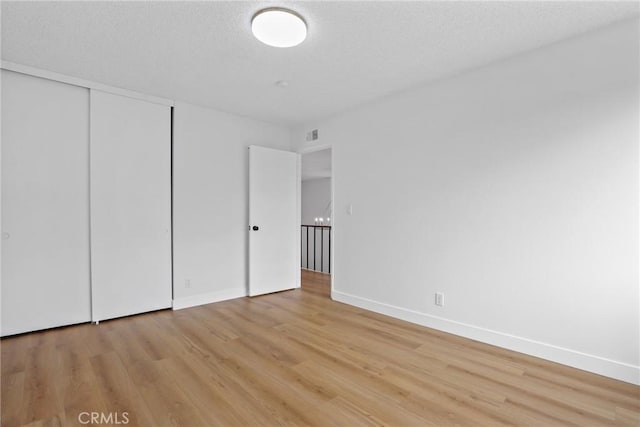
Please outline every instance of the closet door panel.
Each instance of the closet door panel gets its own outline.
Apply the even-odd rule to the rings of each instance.
[[[2,331],[2,336],[77,323],[90,321],[89,224],[89,89],[8,71],[2,69]]]
[[[91,204],[91,264],[93,320],[97,321],[171,307],[171,291],[170,176],[170,107],[93,90],[91,94],[91,142],[90,146]]]

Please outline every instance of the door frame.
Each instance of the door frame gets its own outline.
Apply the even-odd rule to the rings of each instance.
[[[300,155],[300,162],[298,180],[301,191],[302,181],[302,175],[301,171],[302,163],[302,158],[305,154],[309,154],[314,152],[326,150],[331,150],[331,183],[330,187],[331,193],[330,197],[332,209],[331,230],[330,228],[331,238],[331,251],[330,262],[334,269],[331,273],[331,298],[333,301],[333,296],[335,280],[335,255],[336,251],[335,238],[335,232],[334,232],[336,221],[335,188],[335,183],[333,167],[334,163],[334,152],[332,144],[328,143],[324,143],[308,147],[298,148],[296,152]],[[301,202],[302,194],[300,190],[300,198],[299,203],[300,207],[298,228],[300,229],[301,223]]]

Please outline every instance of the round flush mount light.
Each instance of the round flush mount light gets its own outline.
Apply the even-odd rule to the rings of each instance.
[[[253,16],[251,26],[254,36],[260,41],[270,46],[283,48],[296,46],[305,40],[307,33],[307,27],[303,18],[296,13],[290,10],[282,8],[267,8],[258,12]]]

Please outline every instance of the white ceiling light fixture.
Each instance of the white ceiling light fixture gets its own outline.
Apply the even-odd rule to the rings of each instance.
[[[296,46],[304,41],[307,35],[307,25],[303,18],[298,14],[290,10],[282,8],[268,8],[259,11],[253,16],[251,26],[254,36],[260,41],[270,46],[283,48]]]

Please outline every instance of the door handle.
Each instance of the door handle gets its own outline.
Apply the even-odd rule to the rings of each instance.
[[[258,231],[259,229],[259,227],[257,226],[253,226],[252,229],[254,231]]]

